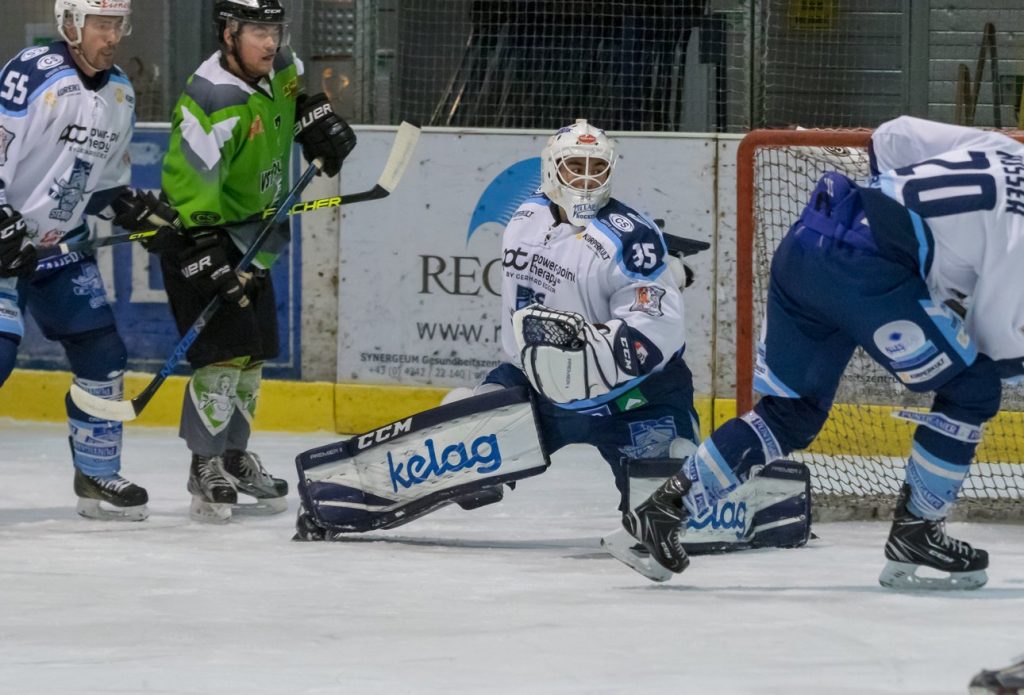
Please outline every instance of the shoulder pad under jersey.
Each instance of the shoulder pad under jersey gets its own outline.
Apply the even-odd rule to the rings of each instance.
[[[666,246],[663,237],[653,221],[626,205],[613,198],[600,211],[591,224],[614,240],[621,251],[621,263],[627,273],[647,277],[658,274],[665,265]]]
[[[52,83],[63,78],[76,75],[76,69],[62,42],[56,42],[46,46],[31,47],[23,50],[5,66],[0,74],[0,114],[12,116],[25,115],[30,104]]]

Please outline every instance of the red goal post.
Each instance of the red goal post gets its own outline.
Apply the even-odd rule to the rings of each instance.
[[[756,346],[773,250],[806,203],[816,182],[825,171],[838,171],[858,180],[869,176],[867,151],[871,130],[755,130],[743,137],[737,153],[736,386],[737,413],[745,412],[753,406],[753,378]],[[903,462],[909,450],[913,425],[890,417],[894,408],[928,408],[932,395],[911,393],[858,348],[843,378],[829,422],[810,450],[792,455],[812,467],[816,509],[827,509],[824,518],[866,518],[887,516],[902,480]],[[1024,389],[1004,389],[1004,409],[988,426],[956,513],[956,517],[1024,519]],[[1024,142],[1024,136],[1017,130],[1010,135]]]

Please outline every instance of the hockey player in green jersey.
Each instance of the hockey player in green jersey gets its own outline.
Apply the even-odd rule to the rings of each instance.
[[[283,223],[256,258],[253,272],[240,276],[232,270],[261,227],[260,212],[276,203],[288,189],[287,174],[293,140],[301,145],[307,160],[322,158],[324,175],[335,176],[357,140],[349,125],[333,113],[325,95],[305,96],[300,87],[302,64],[287,47],[287,24],[280,0],[216,0],[213,10],[220,48],[197,69],[175,107],[169,149],[163,165],[162,187],[184,230],[185,244],[160,254],[164,281],[178,330],[184,333],[217,293],[226,301],[187,353],[194,371],[184,397],[180,434],[193,454],[187,489],[193,494],[190,516],[195,520],[222,523],[230,520],[233,508],[273,514],[286,509],[287,482],[270,476],[247,446],[258,398],[263,362],[277,355],[279,344],[274,293],[268,269],[290,237],[288,225]],[[256,503],[236,507],[238,491],[256,498]]]

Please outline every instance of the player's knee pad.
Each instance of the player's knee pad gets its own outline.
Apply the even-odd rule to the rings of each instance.
[[[975,362],[937,390],[934,410],[943,412],[956,419],[973,424],[980,425],[993,418],[999,411],[1002,389],[1002,384],[996,364],[986,356],[980,354]]]
[[[8,333],[0,332],[0,386],[2,386],[13,371],[16,363],[16,358],[20,340],[18,336]]]
[[[67,337],[60,339],[72,371],[76,378],[97,381],[107,380],[117,373],[123,373],[127,364],[127,348],[113,325],[99,329]]]
[[[307,522],[334,533],[359,532],[397,527],[452,502],[464,502],[470,508],[498,501],[502,485],[543,472],[550,462],[541,442],[529,388],[524,387],[485,394],[435,408],[355,437],[302,453],[297,458],[300,479],[299,487]]]
[[[896,411],[896,417],[917,423],[905,477],[911,489],[908,507],[915,516],[931,519],[943,519],[949,514],[969,471],[969,467],[982,436],[982,426],[998,412],[1001,395],[1001,384],[994,363],[986,357],[980,355],[976,362],[938,389],[930,412],[926,413],[904,410]]]
[[[819,433],[828,417],[828,408],[814,398],[787,398],[772,396],[765,396],[754,406],[754,411],[764,422],[778,442],[782,456],[792,451],[805,449]]]

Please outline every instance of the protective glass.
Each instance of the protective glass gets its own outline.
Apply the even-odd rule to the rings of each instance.
[[[94,33],[112,35],[119,39],[130,35],[132,30],[132,25],[129,17],[123,16],[87,15],[84,26],[84,30]]]
[[[258,42],[272,40],[278,48],[289,45],[290,38],[288,22],[258,22],[235,20],[231,20],[228,25],[230,32],[236,36],[246,36]]]

